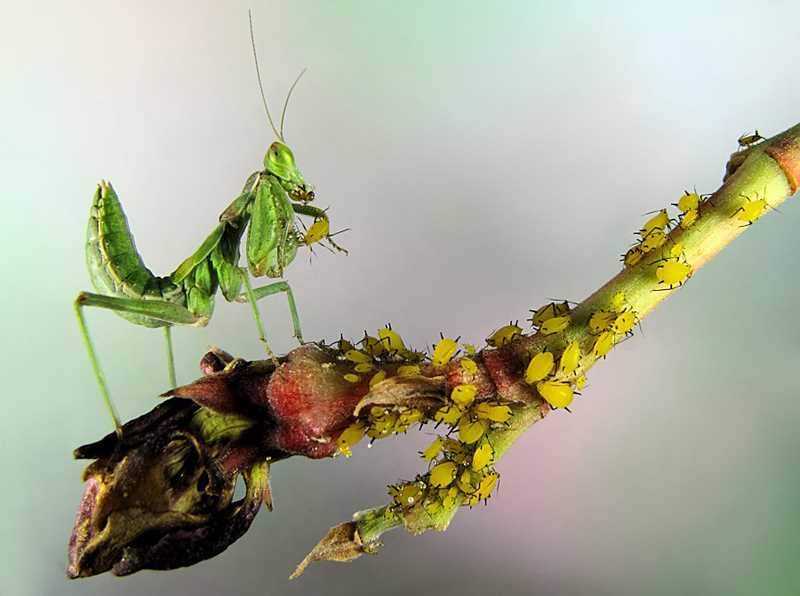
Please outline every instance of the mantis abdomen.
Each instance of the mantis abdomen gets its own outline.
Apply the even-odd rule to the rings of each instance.
[[[156,277],[146,266],[136,248],[122,205],[110,184],[103,180],[98,186],[92,202],[87,229],[86,244],[86,259],[90,278],[93,286],[101,294],[120,298],[154,300],[161,300],[182,306],[186,306],[186,293],[183,287],[172,282],[171,277]],[[170,323],[136,313],[114,310],[116,314],[133,323],[149,327],[162,327]]]

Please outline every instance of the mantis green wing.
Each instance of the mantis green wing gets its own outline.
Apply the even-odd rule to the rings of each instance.
[[[170,276],[173,282],[177,284],[183,281],[198,265],[204,261],[218,244],[223,234],[226,224],[221,222],[204,241],[198,249],[189,257],[182,262]]]
[[[268,276],[272,278],[281,277],[284,269],[295,257],[297,249],[297,239],[293,221],[294,215],[291,203],[285,191],[276,180],[268,176],[260,181],[256,190],[254,199],[250,206],[250,221],[247,240],[247,257],[250,270],[254,277]]]

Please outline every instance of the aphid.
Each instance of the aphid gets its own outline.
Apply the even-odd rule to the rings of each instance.
[[[684,214],[689,211],[696,210],[698,209],[700,201],[700,197],[696,191],[690,192],[684,190],[684,195],[681,196],[677,203],[672,204],[675,206]]]
[[[372,389],[376,385],[386,379],[386,373],[384,370],[380,370],[372,376],[369,382],[369,388]]]
[[[378,337],[384,344],[387,349],[391,352],[400,352],[406,350],[405,345],[400,335],[392,329],[390,325],[378,330]]]
[[[336,341],[337,348],[340,352],[344,354],[350,350],[354,350],[355,348],[353,344],[348,340],[344,338],[340,334],[340,339]]]
[[[469,406],[475,399],[477,392],[475,385],[469,384],[461,384],[454,387],[451,393],[450,397],[453,402],[463,410]]]
[[[473,455],[471,467],[475,471],[481,471],[487,466],[492,464],[494,460],[494,449],[488,441],[484,440],[476,449]]]
[[[733,214],[735,218],[746,223],[746,225],[750,225],[760,218],[763,214],[770,206],[765,198],[757,199],[751,199],[743,195],[740,195],[745,199],[745,203]]]
[[[475,495],[479,501],[487,501],[496,486],[499,479],[499,475],[496,472],[492,471],[481,480],[475,493]]]
[[[344,355],[345,359],[357,364],[362,363],[371,363],[372,359],[369,355],[359,350],[352,349],[347,351]]]
[[[622,259],[624,266],[629,268],[633,267],[641,261],[643,254],[642,250],[638,244],[629,249],[623,256],[622,254]]]
[[[460,364],[462,369],[467,373],[473,375],[478,373],[478,367],[475,361],[470,358],[465,357],[461,359]]]
[[[655,228],[648,233],[642,240],[639,245],[640,248],[643,254],[648,253],[662,246],[666,241],[666,236],[664,230],[660,228]]]
[[[587,383],[587,379],[585,375],[581,374],[575,381],[575,384],[576,388],[580,391],[584,389]]]
[[[423,420],[424,416],[420,409],[412,408],[401,412],[398,416],[397,421],[393,428],[393,432],[398,433],[405,433],[411,425]]]
[[[444,442],[441,436],[437,436],[434,440],[421,454],[422,458],[428,461],[434,460],[442,451]]]
[[[581,355],[579,342],[576,340],[570,343],[565,349],[561,356],[559,364],[559,373],[566,375],[573,373],[577,369]]]
[[[541,381],[536,384],[536,388],[540,395],[554,408],[565,408],[572,402],[573,396],[573,390],[569,383],[557,381]]]
[[[510,323],[510,324],[502,327],[492,333],[490,337],[486,339],[487,344],[493,347],[501,347],[522,334],[522,330],[516,323]]]
[[[413,507],[423,496],[422,488],[418,482],[413,482],[409,483],[405,483],[398,486],[389,486],[389,493],[400,507],[405,508]]]
[[[373,357],[378,358],[384,354],[388,350],[382,341],[365,333],[364,339],[360,342],[367,353]]]
[[[494,404],[487,402],[481,402],[474,407],[474,414],[479,418],[489,420],[492,422],[503,423],[507,422],[512,417],[512,410],[508,405]]]
[[[338,451],[347,457],[352,455],[351,447],[358,443],[364,436],[366,428],[362,422],[357,421],[346,428],[340,435],[337,440],[337,445]]]
[[[355,365],[354,370],[357,373],[364,373],[369,372],[374,369],[374,365],[370,362],[360,363]]]
[[[442,500],[442,504],[445,508],[450,509],[454,507],[458,504],[458,500],[460,495],[459,491],[456,487],[452,487],[447,491]]]
[[[473,356],[477,353],[477,349],[475,345],[470,343],[464,343],[462,345],[467,356]]]
[[[649,219],[645,223],[639,231],[640,236],[644,238],[649,235],[653,231],[659,229],[662,231],[669,226],[671,220],[670,219],[666,209],[662,209]]]
[[[570,324],[571,320],[569,315],[565,315],[563,316],[553,317],[544,322],[539,329],[539,332],[545,335],[551,335],[565,330]]]
[[[543,323],[549,319],[562,316],[568,314],[570,310],[569,302],[567,300],[562,302],[551,302],[534,311],[530,311],[534,314],[529,320],[533,327],[540,328]]]
[[[467,452],[464,444],[457,440],[449,438],[444,438],[444,451],[446,451],[449,459],[460,465],[466,463],[468,456],[471,457]]]
[[[170,328],[177,325],[206,326],[212,317],[215,297],[219,289],[227,302],[249,302],[260,339],[268,356],[278,362],[267,341],[257,302],[267,296],[282,293],[286,296],[292,321],[294,336],[302,343],[300,323],[292,291],[286,280],[255,288],[251,286],[250,277],[281,278],[305,240],[295,223],[296,217],[313,217],[314,241],[330,240],[329,236],[320,233],[328,217],[324,211],[310,204],[316,195],[297,167],[293,153],[285,142],[282,115],[280,131],[274,124],[261,89],[269,122],[277,138],[266,151],[262,167],[248,178],[240,195],[223,211],[216,226],[195,251],[167,276],[157,277],[145,265],[137,250],[120,200],[110,182],[100,181],[92,200],[85,248],[90,280],[97,293],[81,292],[74,301],[76,317],[101,395],[110,414],[117,434],[121,436],[121,429],[84,316],[85,307],[109,309],[134,324],[152,328],[163,327],[167,351],[167,365],[170,388],[177,386]],[[247,269],[240,267],[240,243],[246,232]],[[286,106],[296,83],[297,79],[288,92]],[[255,54],[255,44],[251,26],[251,39]]]
[[[397,375],[403,377],[413,376],[421,374],[421,368],[417,365],[402,365],[397,368]]]
[[[655,273],[660,285],[668,286],[663,288],[656,288],[662,290],[670,290],[683,284],[692,274],[692,268],[689,264],[674,257],[666,259],[661,259],[662,263],[657,268]]]
[[[351,383],[357,383],[360,381],[360,377],[357,375],[352,373],[348,373],[343,375],[343,378],[347,381]]]
[[[588,322],[588,326],[591,333],[596,334],[604,331],[609,328],[616,318],[616,314],[612,312],[601,310],[592,313]]]
[[[738,138],[737,140],[739,147],[744,148],[748,148],[753,145],[761,141],[766,140],[759,133],[757,129],[756,129],[753,134],[745,133]]]
[[[433,467],[430,472],[429,479],[430,485],[436,488],[447,488],[455,479],[457,469],[457,465],[453,462],[449,461],[445,461]]]
[[[448,406],[443,406],[436,411],[434,415],[434,420],[438,423],[443,423],[449,426],[453,426],[460,418],[462,414],[461,410],[456,405],[446,405]]]
[[[532,358],[526,369],[525,379],[528,384],[533,384],[547,377],[553,372],[555,364],[552,352],[540,352]]]
[[[448,363],[458,351],[458,345],[457,341],[450,338],[443,338],[435,345],[432,356],[432,362],[435,367],[442,367]]]
[[[627,334],[631,332],[637,321],[636,314],[632,311],[625,311],[618,315],[610,327],[613,332],[619,335]]]
[[[458,489],[465,495],[469,495],[474,493],[476,487],[472,485],[473,473],[468,469],[464,469],[458,478],[457,483]]]
[[[611,349],[614,345],[614,334],[610,331],[605,331],[597,337],[592,350],[592,353],[595,359],[605,356]]]
[[[620,291],[615,293],[610,302],[611,308],[614,312],[619,313],[626,309],[626,300],[624,292]]]
[[[316,218],[312,224],[308,228],[303,238],[303,243],[309,246],[319,242],[330,235],[329,219],[325,218]]]
[[[467,416],[463,416],[460,420],[459,425],[459,437],[460,441],[466,444],[472,444],[478,441],[483,435],[487,427],[486,423],[482,420],[470,421]]]
[[[695,223],[699,217],[699,213],[697,209],[692,209],[685,212],[681,215],[680,222],[680,227],[683,229],[687,229]]]

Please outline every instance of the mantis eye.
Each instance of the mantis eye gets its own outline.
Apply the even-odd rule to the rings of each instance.
[[[294,158],[292,152],[288,146],[278,141],[272,143],[264,158],[264,166],[270,172],[284,179],[292,179],[297,173]]]

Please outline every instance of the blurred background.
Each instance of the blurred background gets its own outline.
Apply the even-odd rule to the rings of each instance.
[[[382,553],[347,565],[316,564],[299,580],[288,583],[287,575],[327,529],[359,509],[386,502],[385,484],[423,469],[415,451],[431,439],[424,432],[357,450],[352,460],[288,461],[273,468],[274,513],[261,512],[249,533],[220,556],[187,570],[66,581],[66,544],[83,486],[70,450],[111,430],[72,313],[72,299],[89,285],[82,254],[87,213],[97,180],[110,178],[123,201],[140,250],[153,272],[165,275],[194,250],[274,140],[261,108],[247,29],[247,8],[253,7],[265,90],[276,112],[299,69],[309,67],[288,108],[286,138],[332,220],[351,256],[302,252],[288,271],[308,339],[356,336],[389,322],[416,348],[436,340],[440,331],[478,343],[491,331],[552,298],[583,299],[614,273],[645,213],[676,201],[685,188],[714,191],[739,135],[755,128],[768,137],[800,121],[798,69],[800,6],[794,1],[750,2],[335,2],[260,0],[250,2],[20,3],[3,6],[0,171],[3,189],[2,330],[5,367],[0,532],[0,595],[65,594],[530,594],[796,594],[800,592],[800,449],[797,371],[800,358],[799,206],[793,201],[761,220],[647,319],[643,330],[594,370],[573,414],[557,413],[528,433],[500,463],[501,489],[487,506],[459,513],[447,532],[413,538],[400,531],[387,535]],[[102,311],[87,314],[115,400],[126,419],[152,408],[167,382],[161,335]],[[207,329],[175,329],[179,382],[198,377],[197,361],[211,343],[250,359],[262,354],[248,308],[220,301]],[[275,297],[262,303],[273,346],[281,353],[293,347],[285,301]]]

